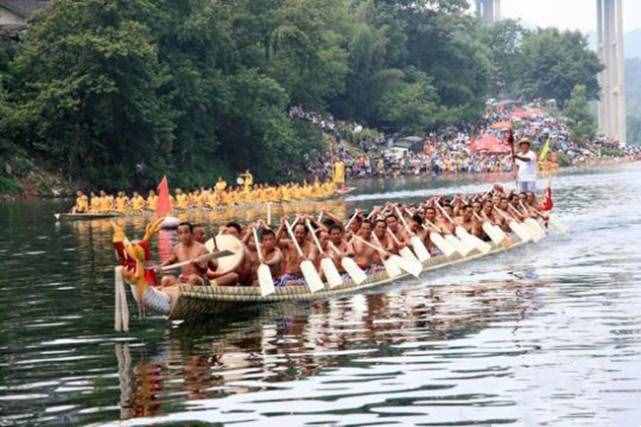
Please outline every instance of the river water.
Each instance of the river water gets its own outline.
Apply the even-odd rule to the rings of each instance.
[[[67,206],[56,201],[2,205],[0,216],[0,425],[33,424],[154,424],[230,423],[244,425],[388,425],[641,426],[641,195],[641,167],[634,165],[612,169],[563,174],[554,181],[558,217],[571,227],[568,235],[554,234],[539,244],[390,286],[370,293],[310,304],[276,306],[203,320],[196,324],[168,323],[161,318],[133,319],[130,334],[113,333],[113,257],[109,222],[101,221],[54,224],[51,214]],[[438,192],[467,192],[487,188],[471,178],[462,180],[371,182],[344,203],[333,203],[331,209],[342,211],[390,199],[414,199]],[[142,235],[141,222],[128,226],[130,237]]]

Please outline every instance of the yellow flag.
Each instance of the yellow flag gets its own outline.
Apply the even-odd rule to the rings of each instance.
[[[547,160],[546,159],[546,158],[550,151],[550,140],[549,137],[541,150],[539,154],[538,160],[541,161]]]

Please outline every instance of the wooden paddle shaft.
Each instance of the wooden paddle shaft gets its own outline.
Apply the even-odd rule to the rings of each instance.
[[[301,258],[305,258],[305,256],[295,237],[295,236],[288,222],[285,219],[285,225],[292,241],[298,253]],[[294,223],[295,223],[299,220],[297,219]]]
[[[163,272],[176,269],[188,265],[192,263],[199,263],[211,260],[212,259],[228,256],[234,254],[230,251],[218,251],[220,252],[215,252],[208,254],[203,255],[184,261],[166,266],[162,267],[161,270]]]
[[[258,258],[259,258],[260,263],[264,263],[262,255],[262,253],[259,240],[258,237],[257,232],[255,227],[252,227],[252,231],[256,246]]]
[[[320,253],[324,254],[322,247],[309,220],[306,220],[306,225],[308,229],[312,236],[312,238]]]

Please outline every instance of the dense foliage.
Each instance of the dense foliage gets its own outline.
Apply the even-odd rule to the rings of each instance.
[[[323,134],[309,124],[290,119],[288,108],[300,104],[306,109],[328,112],[341,119],[358,121],[375,129],[418,131],[478,119],[488,95],[558,98],[564,105],[575,85],[584,84],[589,100],[597,94],[596,77],[599,67],[581,35],[551,31],[528,32],[511,20],[491,30],[466,13],[468,2],[464,0],[111,0],[56,0],[47,12],[38,16],[18,46],[0,51],[0,156],[21,150],[72,179],[113,188],[149,186],[165,173],[178,185],[200,185],[249,167],[262,180],[301,179],[307,158],[324,150]]]
[[[597,130],[597,126],[595,118],[590,109],[588,101],[586,87],[582,85],[577,85],[573,90],[570,100],[568,101],[564,112],[568,120],[569,127],[572,132],[574,140],[579,141],[585,141],[591,139],[595,136]]]

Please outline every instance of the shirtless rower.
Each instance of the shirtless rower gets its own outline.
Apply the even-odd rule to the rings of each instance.
[[[345,271],[342,266],[341,259],[344,257],[353,255],[353,250],[351,246],[344,238],[343,228],[336,223],[332,223],[326,232],[327,234],[326,250],[324,246],[325,253],[331,257],[339,272],[344,273]]]
[[[391,213],[386,216],[385,221],[388,228],[401,243],[402,244],[407,244],[409,241],[409,237],[404,229],[399,222],[399,220],[395,214]]]
[[[195,241],[204,245],[206,241],[206,232],[205,228],[203,224],[197,224],[193,225],[193,231],[194,239]]]
[[[387,222],[382,219],[377,219],[374,226],[373,233],[381,244],[384,250],[393,253],[397,254],[400,249],[395,243],[393,239],[389,235],[387,231]]]
[[[375,265],[382,264],[380,261],[380,257],[377,251],[365,244],[360,240],[356,238],[352,240],[352,245],[354,253],[354,260],[361,269],[366,270]],[[367,242],[373,243],[371,240],[372,225],[370,221],[366,220],[362,222],[357,234],[359,238]]]
[[[459,209],[460,216],[455,219],[467,232],[478,237],[483,237],[484,234],[480,225],[478,221],[474,218],[472,206],[468,205],[462,205]]]
[[[263,228],[260,232],[260,238],[261,250],[264,263],[269,266],[273,278],[282,276],[281,267],[283,260],[283,254],[276,244],[276,234],[271,229]]]
[[[173,249],[171,258],[164,262],[161,266],[167,266],[179,262],[188,261],[208,253],[204,245],[194,240],[192,223],[184,222],[179,224],[177,231],[179,242]],[[201,286],[206,284],[207,262],[199,263],[193,262],[182,267],[180,276],[167,275],[163,277],[161,283],[163,287],[171,286],[180,282],[196,286]]]
[[[308,230],[304,223],[305,217],[296,221],[292,230],[295,238],[303,253],[304,258],[300,256],[293,242],[288,238],[283,238],[286,218],[281,219],[281,225],[276,234],[277,245],[283,251],[284,259],[284,269],[283,274],[278,281],[280,286],[284,286],[288,282],[302,280],[303,276],[299,266],[305,258],[315,263],[317,256],[317,250],[315,244],[308,239]]]

